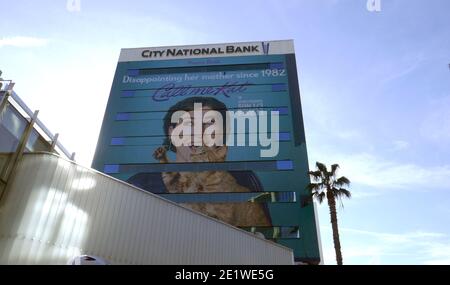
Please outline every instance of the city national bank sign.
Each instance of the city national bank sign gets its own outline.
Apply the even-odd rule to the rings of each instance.
[[[183,56],[187,56],[200,55],[204,56],[224,54],[234,54],[255,53],[259,53],[259,46],[257,45],[237,46],[229,45],[224,48],[220,47],[200,48],[183,49],[179,49],[173,48],[174,49],[152,50],[143,50],[141,54],[143,58],[168,57],[172,56],[174,57]]]
[[[215,45],[203,47],[175,48],[160,48],[142,49],[141,54],[142,58],[153,58],[151,59],[160,58],[181,57],[204,56],[210,56],[231,55],[254,54],[261,54],[260,50],[264,54],[268,54],[269,50],[270,42],[262,42],[257,44],[237,45]]]
[[[156,193],[191,209],[265,237],[293,249],[296,260],[314,264],[320,262],[320,252],[315,211],[314,206],[308,202],[308,163],[293,41],[275,41],[122,49],[119,59],[92,166],[96,169],[150,192]]]

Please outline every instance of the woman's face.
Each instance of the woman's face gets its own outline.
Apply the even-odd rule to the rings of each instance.
[[[176,158],[177,162],[192,162],[192,155],[201,154],[207,146],[208,142],[204,140],[203,134],[206,128],[215,123],[213,118],[209,119],[207,123],[203,123],[202,126],[201,137],[202,135],[202,146],[193,146],[194,138],[194,111],[189,111],[190,118],[190,122],[187,122],[180,119],[180,121],[177,126],[181,124],[188,124],[191,128],[191,146],[177,146],[172,142],[176,149]],[[208,106],[202,106],[202,119],[207,111],[213,110]],[[168,132],[171,137],[174,127],[170,126]]]

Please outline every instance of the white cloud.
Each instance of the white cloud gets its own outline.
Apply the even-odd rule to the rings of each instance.
[[[442,264],[450,265],[450,242],[440,242],[438,243],[429,243],[427,247],[424,251],[427,258],[427,260],[423,262],[425,263],[423,264],[434,265],[444,265]]]
[[[329,164],[338,162],[341,168],[345,173],[340,174],[346,176],[354,183],[358,183],[373,187],[389,189],[397,188],[408,189],[422,189],[426,186],[427,189],[432,188],[450,188],[450,165],[426,167],[410,163],[399,163],[391,160],[387,160],[368,153],[362,153],[346,155],[341,154],[335,155],[328,155],[321,153],[321,157],[327,157],[327,161],[322,161]],[[311,169],[314,169],[314,165],[311,165]],[[313,158],[311,161],[315,161]]]
[[[429,260],[425,262],[424,261],[424,265],[450,265],[450,258],[446,259],[435,259]]]
[[[406,243],[415,241],[419,239],[430,239],[446,237],[446,235],[441,233],[429,232],[418,231],[400,234],[385,233],[381,232],[376,232],[363,230],[348,228],[340,228],[341,231],[346,232],[374,237],[384,242],[397,243]],[[449,254],[450,256],[450,251]]]
[[[0,39],[0,48],[5,46],[18,47],[22,48],[27,47],[39,47],[44,46],[48,43],[48,39],[32,37],[18,36],[14,36],[16,37],[5,37]]]
[[[352,199],[348,202],[351,202],[355,200],[355,199],[359,199],[370,198],[381,196],[381,193],[379,192],[371,192],[363,191],[365,192],[359,191],[354,191],[356,192],[352,192]]]
[[[398,151],[406,149],[411,145],[406,141],[401,140],[397,140],[393,142],[393,149],[394,151]]]
[[[396,62],[388,62],[384,63],[384,69],[383,73],[387,74],[387,77],[381,82],[385,84],[403,77],[415,71],[420,65],[428,59],[421,51],[417,53],[407,54],[403,58]]]
[[[341,242],[344,264],[385,264],[388,259],[390,264],[450,264],[450,241],[449,236],[441,233],[418,231],[402,233],[394,233],[378,232],[347,228],[340,228]],[[325,264],[335,264],[335,254],[333,244],[330,237],[329,242],[324,243],[324,256]],[[331,237],[331,228],[328,226],[321,227],[321,231],[326,234],[321,236]]]

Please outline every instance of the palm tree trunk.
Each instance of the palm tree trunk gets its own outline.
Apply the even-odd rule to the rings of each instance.
[[[340,241],[339,236],[338,225],[336,207],[336,202],[335,198],[330,190],[328,190],[327,193],[327,199],[330,211],[330,215],[333,234],[334,248],[335,248],[336,256],[336,260],[338,265],[342,265],[343,264],[342,257]]]

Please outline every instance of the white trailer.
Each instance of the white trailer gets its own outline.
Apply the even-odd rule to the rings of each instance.
[[[263,264],[293,264],[293,251],[285,247],[183,207],[177,204],[123,182],[50,153],[29,153],[24,154],[9,181],[0,201],[0,264],[66,264],[82,255],[96,256],[110,264]]]

